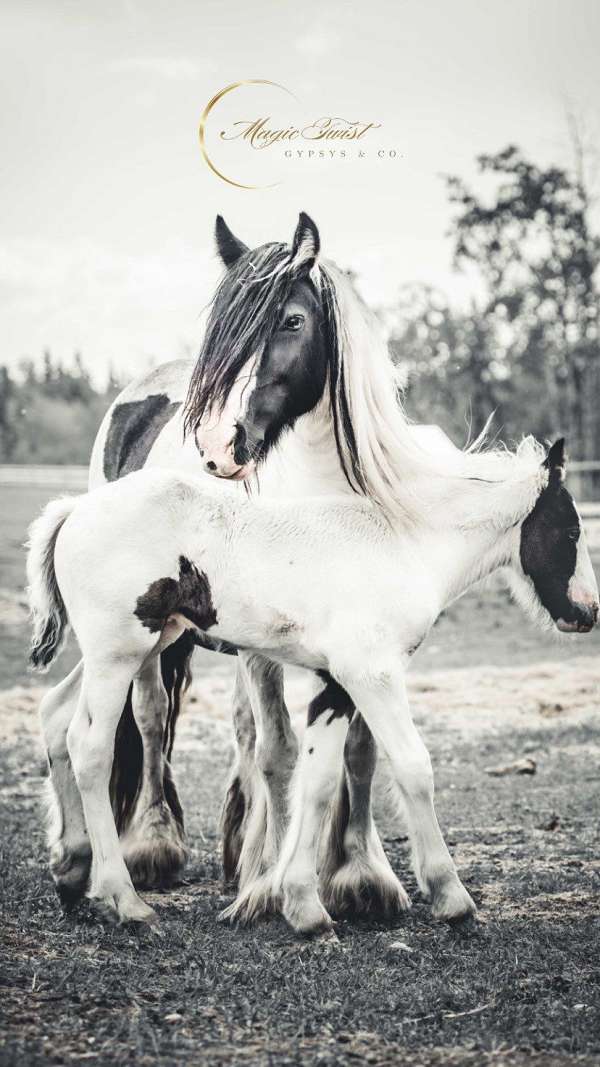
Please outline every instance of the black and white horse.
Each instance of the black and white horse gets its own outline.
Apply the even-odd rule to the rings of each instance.
[[[239,650],[247,667],[255,654],[317,671],[324,684],[311,706],[291,790],[291,813],[279,856],[256,883],[247,885],[229,915],[240,915],[253,896],[281,908],[295,930],[307,933],[330,927],[330,918],[318,894],[317,855],[323,816],[342,772],[344,746],[356,709],[388,759],[406,815],[416,876],[438,919],[456,920],[474,913],[475,906],[460,880],[439,828],[433,804],[433,777],[429,754],[412,722],[404,679],[411,655],[445,607],[477,581],[500,568],[508,569],[518,596],[532,613],[564,630],[590,631],[598,617],[598,592],[577,510],[564,484],[564,440],[559,440],[547,454],[529,437],[515,453],[500,451],[434,456],[430,465],[404,469],[403,490],[412,507],[389,513],[369,501],[315,496],[297,501],[250,500],[208,492],[198,480],[171,471],[143,470],[81,497],[51,502],[32,528],[28,570],[34,626],[32,661],[50,663],[59,649],[68,623],[73,627],[82,653],[83,675],[77,709],[67,731],[67,743],[93,853],[89,898],[122,922],[150,920],[155,915],[135,891],[123,855],[108,794],[115,738],[126,695],[137,678],[157,686],[160,653],[188,631]],[[156,727],[162,729],[160,708],[155,708]]]
[[[260,461],[260,496],[276,499],[326,494],[363,495],[393,513],[410,515],[415,503],[402,486],[404,468],[417,469],[423,458],[398,403],[393,371],[377,326],[342,271],[318,263],[320,239],[314,223],[302,214],[291,245],[269,244],[250,252],[218,219],[217,244],[227,270],[213,303],[204,342],[196,368],[184,361],[166,365],[124,391],[107,414],[94,447],[90,473],[90,489],[144,467],[165,467],[219,477],[208,484],[224,493],[243,493],[242,479],[252,482]],[[182,688],[195,638],[187,632],[161,655],[161,677],[134,679],[117,732],[111,792],[126,859],[136,882],[167,882],[185,861],[182,815],[169,764]],[[262,656],[238,668],[234,712],[238,757],[223,812],[225,877],[239,873],[241,887],[251,884],[276,853],[283,826],[286,792],[298,749],[284,701],[282,668]],[[323,870],[329,907],[371,906],[390,911],[403,905],[403,892],[385,857],[371,814],[370,784],[375,762],[374,742],[357,715],[346,748],[346,778],[340,783],[334,830]],[[42,700],[41,717],[51,768],[53,818],[50,830],[51,868],[61,894],[78,894],[87,877],[90,854],[82,812],[66,746],[66,732],[80,697],[82,664]]]

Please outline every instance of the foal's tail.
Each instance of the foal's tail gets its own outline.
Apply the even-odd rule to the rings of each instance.
[[[64,497],[50,502],[31,526],[29,532],[27,568],[29,602],[33,625],[33,631],[30,654],[30,662],[36,668],[43,670],[48,668],[60,651],[65,638],[68,626],[67,612],[57,582],[54,565],[54,552],[57,538],[61,528],[75,506],[77,497]]]

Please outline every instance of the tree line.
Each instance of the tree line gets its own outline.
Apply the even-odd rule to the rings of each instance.
[[[536,166],[515,145],[477,159],[483,192],[472,191],[457,175],[445,178],[452,213],[451,232],[455,267],[469,269],[477,294],[468,308],[452,308],[443,294],[425,285],[404,286],[392,307],[381,309],[389,329],[390,352],[405,374],[407,411],[416,421],[439,423],[457,443],[481,429],[492,410],[499,435],[509,443],[529,431],[542,439],[565,434],[572,459],[600,459],[600,421],[596,414],[600,399],[600,238],[592,226],[592,205],[584,170],[584,155],[577,142],[574,169]],[[113,374],[104,390],[94,387],[79,355],[68,370],[46,353],[40,370],[31,362],[22,364],[18,375],[0,365],[0,462],[87,463],[101,417],[120,387]]]

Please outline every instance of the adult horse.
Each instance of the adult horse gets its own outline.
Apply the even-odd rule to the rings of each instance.
[[[217,219],[217,245],[227,271],[213,303],[197,366],[182,362],[165,365],[121,394],[103,421],[91,458],[90,489],[148,465],[199,473],[198,447],[207,474],[219,476],[224,492],[235,492],[235,482],[253,480],[260,463],[260,494],[271,497],[359,493],[383,507],[383,512],[410,522],[416,503],[403,486],[403,471],[423,469],[427,464],[401,412],[393,371],[377,328],[346,276],[332,266],[319,264],[320,238],[315,224],[302,214],[290,246],[269,243],[251,252]],[[132,682],[116,737],[111,795],[127,863],[137,882],[167,882],[185,861],[182,814],[170,769],[174,733],[194,639],[188,632],[161,655],[161,679],[138,677]],[[253,657],[239,668],[233,709],[238,755],[224,810],[224,862],[228,879],[239,869],[241,888],[256,884],[260,870],[271,865],[283,831],[286,790],[298,749],[284,701],[282,668],[263,657]],[[404,890],[386,860],[371,814],[371,781],[375,764],[375,744],[360,716],[355,715],[345,748],[345,775],[340,785],[323,871],[325,897],[331,910],[372,905],[390,912],[404,905]],[[77,894],[88,875],[90,852],[83,814],[67,751],[66,732],[77,706],[82,675],[81,664],[42,701],[41,716],[49,756],[55,818],[50,829],[51,870],[62,895]],[[246,899],[245,918],[268,904],[257,892]]]

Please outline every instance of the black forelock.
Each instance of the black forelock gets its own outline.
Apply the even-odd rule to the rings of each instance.
[[[264,348],[279,325],[281,313],[294,285],[307,272],[305,267],[297,271],[291,269],[291,248],[284,243],[270,243],[242,254],[226,272],[211,303],[206,333],[191,379],[184,408],[184,430],[186,434],[195,432],[205,412],[216,405],[221,411],[240,372],[254,353]],[[334,279],[324,265],[319,264],[319,294],[327,359],[327,376],[333,427],[337,451],[344,476],[353,491],[366,496],[367,488],[360,461],[348,397],[342,334],[343,330]]]
[[[267,343],[278,325],[282,309],[298,276],[293,270],[286,270],[285,265],[290,263],[290,247],[281,243],[269,243],[243,254],[226,272],[212,301],[205,336],[190,383],[184,409],[184,426],[186,434],[195,431],[206,410],[216,404],[222,409],[240,372],[249,359]]]

